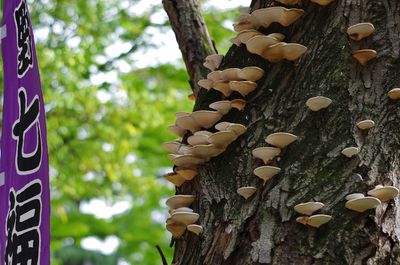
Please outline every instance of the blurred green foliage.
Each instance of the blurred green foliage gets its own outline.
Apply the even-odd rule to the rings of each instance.
[[[52,265],[115,264],[122,260],[127,264],[159,265],[161,261],[155,247],[159,243],[170,262],[173,250],[169,248],[170,238],[164,227],[167,211],[161,200],[174,194],[174,188],[162,179],[162,174],[172,165],[166,158],[166,152],[161,146],[163,142],[174,139],[173,135],[168,133],[166,127],[174,122],[174,111],[191,111],[193,103],[186,98],[191,93],[186,72],[182,62],[162,64],[140,68],[136,66],[135,52],[151,48],[157,48],[152,32],[165,32],[170,29],[166,20],[153,19],[153,15],[163,13],[161,5],[150,5],[141,0],[142,11],[138,10],[138,0],[36,0],[30,1],[30,10],[36,37],[37,49],[47,113],[48,139],[51,169],[52,215]],[[225,20],[237,17],[238,11],[210,9],[205,11],[205,17],[211,34],[215,40],[220,53],[225,53],[231,44],[227,40],[235,34],[221,25],[230,24]],[[131,206],[128,210],[108,218],[97,216],[108,209],[97,208],[98,213],[82,212],[82,205],[94,199],[101,199],[111,206],[121,200],[130,202]],[[94,237],[102,240],[112,235],[119,239],[119,246],[112,254],[106,255],[82,248],[81,241],[88,237]]]

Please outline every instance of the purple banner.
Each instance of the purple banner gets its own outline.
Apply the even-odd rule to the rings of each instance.
[[[4,71],[4,90],[1,152],[0,197],[0,239],[1,265],[19,264],[24,265],[50,265],[50,208],[47,142],[44,103],[42,93],[33,33],[26,0],[5,0],[3,4],[3,11],[2,32],[6,32],[1,40]]]

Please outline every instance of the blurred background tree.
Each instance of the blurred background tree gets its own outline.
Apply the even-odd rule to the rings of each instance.
[[[167,133],[167,126],[175,122],[174,111],[191,111],[193,103],[186,98],[191,92],[186,71],[166,16],[161,6],[161,1],[105,0],[36,0],[29,1],[36,42],[43,89],[46,103],[52,198],[52,265],[105,264],[134,264],[159,265],[161,260],[154,246],[159,244],[170,261],[173,250],[169,248],[170,236],[166,231],[164,225],[167,214],[163,199],[174,194],[174,188],[161,177],[171,166],[161,146],[163,142],[174,139],[174,135]],[[238,15],[235,7],[243,1],[224,1],[216,3],[204,1],[204,14],[210,32],[220,53],[225,54],[230,45],[228,39],[233,36],[231,29],[232,20]]]

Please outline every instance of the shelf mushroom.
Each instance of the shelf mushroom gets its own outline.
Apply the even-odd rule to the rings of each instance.
[[[375,188],[369,191],[368,190],[368,195],[372,196],[377,198],[383,202],[386,202],[393,199],[398,196],[399,192],[399,189],[393,186],[387,186],[377,185]]]
[[[254,169],[253,173],[264,181],[264,184],[270,179],[274,176],[281,172],[281,168],[272,166],[262,166]]]
[[[322,225],[328,222],[332,219],[332,216],[323,214],[317,214],[319,215],[305,216],[301,216],[296,218],[296,221],[305,225],[308,225],[315,228],[319,228]]]
[[[202,127],[205,128],[211,128],[215,123],[219,121],[222,117],[221,113],[220,113],[216,111],[198,110],[200,111],[194,111],[190,116],[194,121]]]
[[[196,167],[190,166],[185,166],[183,167],[177,167],[175,168],[175,172],[180,175],[183,179],[187,180],[191,180],[196,176],[198,175],[198,171]]]
[[[290,144],[297,140],[297,136],[289,133],[283,132],[277,132],[271,134],[266,137],[265,141],[270,144],[274,146],[278,147],[282,149],[286,147]]]
[[[231,106],[239,111],[243,111],[246,105],[246,101],[242,99],[233,99],[231,102]]]
[[[400,88],[395,88],[391,89],[388,93],[388,97],[393,100],[396,100],[400,99]]]
[[[194,224],[199,218],[199,214],[193,212],[179,211],[180,212],[176,212],[172,213],[171,218],[171,220],[176,222],[178,223],[182,223],[186,225]]]
[[[221,122],[217,124],[216,123],[215,128],[219,131],[230,131],[234,132],[237,136],[239,136],[245,133],[247,129],[244,125],[240,124],[233,123],[227,122]]]
[[[256,29],[262,26],[263,27],[267,28],[273,23],[278,23],[286,27],[292,24],[298,20],[303,14],[305,10],[294,8],[289,9],[279,6],[269,7],[256,10],[249,16],[247,20],[250,21],[252,26]]]
[[[213,54],[214,55],[210,55],[205,58],[205,61],[203,65],[208,69],[212,71],[213,71],[219,68],[219,64],[220,65],[222,61],[224,56],[223,55]]]
[[[241,80],[243,80],[255,82],[259,80],[264,74],[264,70],[258,67],[254,66],[249,66],[242,69],[238,72],[238,78]]]
[[[168,127],[168,131],[172,132],[171,133],[180,137],[183,137],[186,132],[186,129],[184,129],[176,125],[171,125],[169,126]]]
[[[174,195],[166,200],[166,204],[171,210],[183,207],[187,207],[191,205],[194,201],[195,197],[194,195]]]
[[[188,114],[189,115],[184,115],[177,117],[176,122],[177,126],[178,126],[183,129],[191,131],[193,133],[201,129],[201,125],[199,124]]]
[[[375,122],[372,120],[364,120],[359,122],[355,125],[361,130],[367,130],[374,127],[375,126]]]
[[[218,132],[217,132],[208,137],[208,141],[212,144],[218,147],[221,147],[225,149],[227,146],[235,140],[236,140],[237,136],[233,131],[220,131]]]
[[[192,93],[188,95],[188,99],[192,101],[196,101],[196,96]]]
[[[353,56],[362,66],[366,65],[368,61],[369,61],[377,56],[377,52],[375,50],[371,49],[361,49],[363,50],[358,50],[353,52]]]
[[[348,147],[344,149],[340,152],[344,155],[349,158],[350,158],[359,153],[359,151],[360,151],[358,147]]]
[[[310,1],[319,5],[324,6],[328,5],[334,1],[335,0],[312,0]]]
[[[311,215],[316,211],[320,209],[324,206],[324,204],[320,202],[305,202],[307,203],[302,203],[295,205],[294,210],[299,213],[301,214],[310,216]]]
[[[242,187],[237,189],[237,193],[241,196],[247,200],[250,197],[255,193],[257,189],[256,187],[248,186],[246,187]]]
[[[210,104],[209,107],[217,111],[223,115],[227,114],[231,109],[232,108],[231,101],[227,100],[223,100],[221,101],[217,101]]]
[[[203,227],[199,225],[193,224],[191,224],[187,226],[187,230],[199,236],[203,231]]]
[[[268,164],[269,161],[273,159],[280,154],[281,150],[279,148],[273,147],[260,147],[253,150],[252,151],[253,156],[262,160],[263,160],[264,164]]]
[[[203,164],[207,161],[206,159],[197,157],[191,154],[186,154],[184,155],[172,155],[169,157],[175,165],[179,167],[182,166],[195,165],[199,165]]]
[[[351,194],[345,197],[348,200],[345,205],[345,207],[351,210],[359,212],[363,212],[369,209],[373,209],[377,207],[382,203],[379,199],[372,197],[366,197],[362,194],[355,193],[357,194]]]
[[[263,52],[262,57],[267,60],[273,63],[276,63],[285,59],[290,61],[294,61],[301,57],[307,50],[307,47],[297,43],[291,43],[279,42],[279,43],[269,46],[269,48]]]
[[[232,91],[236,91],[240,93],[243,97],[245,97],[250,93],[256,89],[257,85],[255,82],[249,81],[230,81],[229,84],[229,86]]]
[[[205,88],[206,90],[210,90],[213,86],[213,82],[214,84],[213,80],[209,79],[203,79],[199,80],[197,84],[201,87]]]
[[[187,180],[184,178],[180,175],[174,172],[172,172],[164,175],[164,178],[168,181],[175,185],[175,186],[179,187]]]
[[[251,38],[258,35],[263,35],[262,33],[254,29],[248,29],[238,32],[238,33],[236,37],[230,39],[230,41],[236,45],[237,46],[241,46],[239,45],[244,44]]]
[[[359,41],[369,36],[374,33],[375,29],[375,28],[372,23],[366,22],[362,23],[359,23],[351,26],[347,29],[347,33],[352,40]]]
[[[192,147],[188,149],[188,153],[191,155],[195,156],[197,158],[204,159],[204,162],[208,161],[211,157],[213,157],[217,156],[225,151],[225,148],[221,148],[216,146],[212,144],[209,144],[205,145],[200,145],[192,146]]]
[[[166,222],[166,226],[167,230],[171,233],[173,238],[177,239],[181,237],[184,233],[186,229],[186,225],[182,223],[172,220],[171,218],[172,217],[168,218]]]
[[[330,98],[322,96],[318,96],[310,98],[309,98],[306,102],[307,107],[312,111],[314,111],[315,112],[328,107],[332,102],[332,101]]]
[[[248,52],[262,56],[263,56],[264,52],[271,46],[280,42],[279,40],[273,37],[269,36],[262,35],[258,35],[249,39],[246,43],[246,47]]]

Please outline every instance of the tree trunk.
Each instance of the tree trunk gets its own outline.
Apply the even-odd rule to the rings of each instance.
[[[304,15],[293,25],[286,28],[274,24],[266,29],[259,29],[265,34],[280,32],[286,35],[285,42],[297,42],[309,48],[299,60],[293,62],[285,61],[273,64],[247,51],[245,45],[231,47],[220,68],[258,66],[265,70],[265,75],[258,83],[257,89],[246,97],[247,105],[244,112],[231,111],[222,120],[244,124],[249,129],[222,154],[202,166],[199,176],[177,189],[177,194],[194,194],[197,198],[192,208],[201,215],[199,222],[205,229],[200,238],[189,232],[176,242],[174,265],[191,265],[302,264],[400,264],[400,202],[398,198],[387,203],[383,203],[375,210],[358,213],[345,208],[345,196],[350,193],[365,193],[378,184],[391,184],[399,188],[400,164],[400,102],[391,100],[386,96],[389,90],[400,85],[400,60],[399,56],[400,32],[400,0],[336,0],[330,5],[323,7],[305,0],[299,7],[305,10]],[[264,185],[252,172],[262,163],[250,153],[256,147],[267,146],[264,140],[267,135],[278,131],[290,132],[298,136],[298,140],[283,151],[277,164],[283,170]],[[325,204],[322,212],[331,215],[334,219],[317,229],[305,226],[296,222],[297,213],[293,209],[294,205],[309,201],[319,201]],[[377,30],[373,36],[358,42],[350,41],[345,30],[358,22],[372,22]],[[322,95],[334,100],[327,109],[312,113],[305,105],[307,98]],[[359,65],[352,56],[352,51],[364,48],[376,49],[378,57],[364,66]],[[223,99],[219,91],[211,90],[201,94],[196,103],[195,110],[204,109],[212,102]],[[237,188],[251,185],[257,187],[257,191],[247,202],[236,193]],[[352,158],[347,158],[340,153],[347,146],[359,146],[362,152]],[[375,127],[366,132],[358,129],[355,123],[365,119],[375,120]],[[253,0],[252,10],[278,4],[272,1]]]

